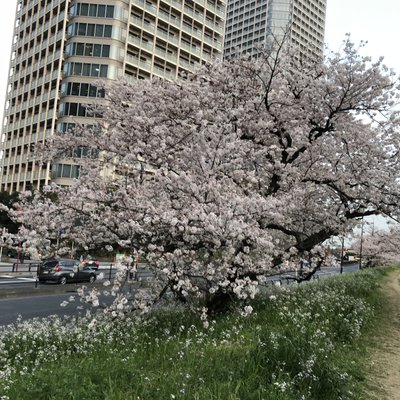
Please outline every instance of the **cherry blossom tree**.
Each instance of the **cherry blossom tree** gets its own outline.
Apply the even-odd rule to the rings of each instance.
[[[257,285],[289,259],[310,261],[310,267],[299,279],[309,279],[324,259],[319,246],[328,238],[348,231],[359,217],[377,214],[396,215],[399,202],[399,117],[396,109],[399,86],[395,74],[385,67],[382,59],[375,62],[360,55],[357,48],[347,39],[341,52],[328,54],[324,62],[309,60],[282,45],[255,60],[240,59],[206,65],[193,74],[173,82],[158,80],[119,81],[104,83],[108,103],[95,109],[102,118],[54,138],[41,153],[43,158],[54,159],[73,156],[75,148],[91,148],[100,156],[75,160],[82,165],[80,178],[70,187],[49,186],[43,192],[27,193],[19,206],[26,246],[54,252],[53,246],[74,241],[76,246],[116,246],[143,257],[154,274],[154,292],[146,294],[148,306],[170,292],[182,302],[203,298],[208,309],[214,311],[224,307],[231,298],[248,299],[254,296]]]
[[[362,245],[362,249],[360,249],[361,241],[359,237],[352,245],[352,246],[358,254],[362,254],[362,267],[368,267],[394,265],[400,265],[400,259],[399,251],[400,243],[400,226],[396,223],[394,224],[389,224],[388,228],[384,230],[371,230],[363,235]]]

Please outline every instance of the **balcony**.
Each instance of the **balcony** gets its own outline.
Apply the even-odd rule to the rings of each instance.
[[[150,61],[146,60],[147,61],[141,60],[137,57],[132,55],[127,55],[126,58],[126,62],[136,67],[144,70],[150,73],[152,72],[152,64]]]
[[[128,43],[134,44],[135,45],[139,48],[148,50],[149,52],[153,52],[153,42],[147,41],[142,40],[132,35],[129,35],[128,38]]]

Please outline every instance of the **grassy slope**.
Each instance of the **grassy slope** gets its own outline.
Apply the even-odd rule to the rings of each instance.
[[[261,399],[282,400],[301,399],[336,400],[341,398],[364,399],[363,386],[366,373],[364,348],[370,345],[369,337],[383,316],[382,293],[375,289],[388,271],[382,270],[334,278],[313,284],[302,285],[289,291],[276,290],[265,295],[254,304],[255,314],[245,318],[235,313],[212,322],[209,329],[203,329],[198,320],[185,313],[163,312],[131,331],[124,332],[124,339],[108,343],[100,342],[89,355],[82,356],[78,352],[67,357],[59,356],[60,361],[45,364],[32,375],[16,377],[9,393],[10,399],[99,400],[159,399],[242,400]],[[84,340],[91,340],[89,331]]]

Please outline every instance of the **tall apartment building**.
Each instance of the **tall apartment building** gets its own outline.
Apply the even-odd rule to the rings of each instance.
[[[222,0],[19,0],[15,20],[15,37],[13,41],[4,119],[2,128],[0,190],[9,192],[40,188],[51,181],[61,184],[68,184],[79,175],[78,166],[69,161],[43,164],[36,160],[33,151],[35,145],[56,134],[67,130],[77,124],[90,125],[93,121],[93,116],[87,114],[86,105],[104,101],[104,92],[96,87],[95,83],[99,78],[110,79],[125,77],[129,79],[176,78],[181,72],[194,70],[194,65],[222,57],[226,3]]]
[[[292,43],[296,45],[305,54],[321,58],[323,53],[325,22],[326,0],[228,0],[225,36],[224,58],[228,59],[239,53],[248,53],[254,56],[258,53],[257,46],[266,41],[268,36],[272,34],[277,38],[282,37],[286,31]]]

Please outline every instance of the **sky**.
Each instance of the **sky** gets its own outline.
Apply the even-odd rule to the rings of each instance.
[[[387,66],[400,73],[400,53],[398,49],[397,42],[400,36],[400,25],[398,19],[400,12],[400,0],[394,0],[351,0],[327,0],[327,5],[325,37],[325,41],[331,50],[339,50],[346,33],[350,33],[353,41],[357,43],[362,40],[368,42],[367,46],[362,51],[364,55],[369,55],[376,59],[383,55]],[[0,52],[2,60],[0,60],[0,121],[2,121],[11,47],[14,19],[17,0],[0,0]],[[379,227],[380,221],[376,219],[376,223]]]

